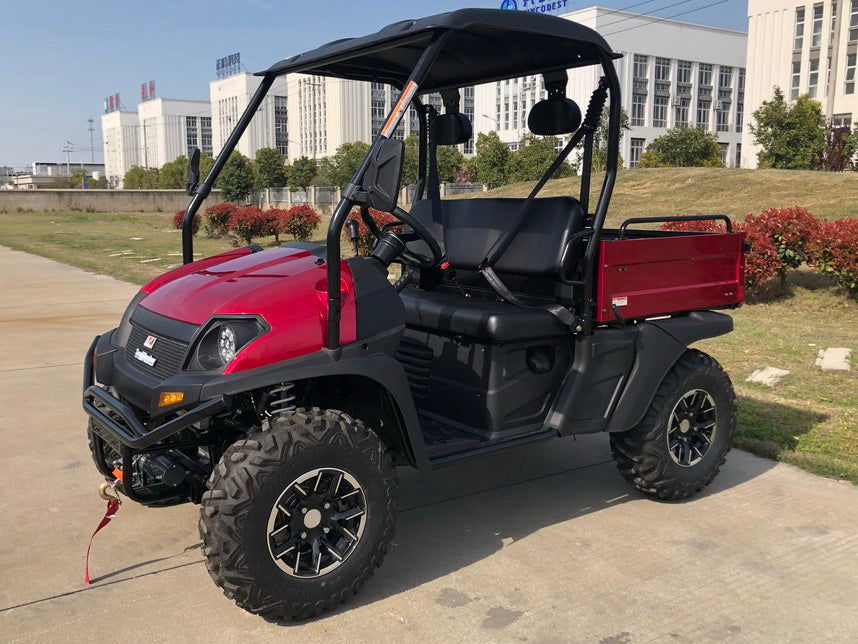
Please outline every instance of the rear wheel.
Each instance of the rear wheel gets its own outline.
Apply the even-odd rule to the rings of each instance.
[[[642,422],[631,430],[610,435],[613,456],[622,475],[640,491],[664,500],[675,500],[688,497],[701,490],[713,480],[729,451],[736,425],[735,395],[729,378],[715,359],[704,353],[690,348],[663,379]]]
[[[355,594],[382,561],[392,539],[394,526],[396,479],[391,457],[377,436],[361,422],[335,410],[296,410],[274,420],[268,430],[254,432],[229,447],[209,479],[209,491],[203,495],[200,525],[208,571],[217,585],[242,608],[273,620],[309,618],[333,607]]]

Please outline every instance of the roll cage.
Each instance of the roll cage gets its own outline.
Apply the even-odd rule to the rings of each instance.
[[[339,40],[281,61],[259,74],[261,82],[204,180],[188,187],[192,197],[182,222],[183,263],[193,262],[192,221],[277,76],[289,73],[304,73],[355,80],[389,83],[402,92],[335,208],[327,231],[327,292],[328,316],[325,348],[336,353],[340,347],[341,285],[341,233],[346,220],[357,200],[371,158],[394,131],[412,103],[419,113],[418,180],[415,201],[421,198],[426,188],[429,163],[428,119],[431,108],[423,104],[420,95],[523,76],[548,73],[597,64],[602,68],[604,86],[610,97],[605,173],[595,211],[588,212],[594,138],[592,129],[580,130],[572,136],[583,140],[580,201],[586,215],[589,233],[581,265],[582,306],[576,330],[584,334],[592,333],[596,258],[617,171],[620,128],[620,88],[613,60],[619,57],[594,30],[558,17],[522,12],[482,9],[465,9],[420,19],[394,23],[366,37]],[[540,181],[532,196],[543,186]]]

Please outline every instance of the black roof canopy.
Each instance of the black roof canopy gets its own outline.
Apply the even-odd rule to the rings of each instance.
[[[258,75],[307,73],[355,80],[385,82],[400,86],[404,85],[425,47],[437,32],[449,32],[439,55],[420,88],[421,93],[600,63],[602,56],[615,57],[606,41],[595,30],[562,18],[538,13],[490,9],[461,9],[424,18],[393,23],[368,36],[337,40],[279,62]]]

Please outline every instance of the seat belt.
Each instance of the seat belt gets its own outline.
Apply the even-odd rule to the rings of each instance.
[[[498,237],[480,264],[479,270],[502,299],[519,307],[546,310],[566,325],[575,326],[576,318],[567,308],[559,304],[535,305],[528,304],[511,292],[493,270],[493,266],[508,248],[520,230],[533,203],[536,196],[556,172],[572,151],[586,134],[596,129],[607,97],[607,84],[601,80],[599,85],[591,97],[583,124],[575,133],[554,161],[539,180],[521,206],[514,222],[507,230]]]

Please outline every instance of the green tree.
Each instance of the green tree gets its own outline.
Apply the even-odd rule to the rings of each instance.
[[[254,186],[255,178],[251,161],[238,151],[233,151],[227,160],[217,180],[216,185],[222,192],[223,201],[240,203],[246,199]]]
[[[553,136],[539,137],[527,132],[521,139],[517,150],[509,154],[508,165],[508,176],[510,181],[535,181],[541,178],[544,173],[557,156],[558,138]],[[567,163],[563,163],[554,174],[553,178],[567,177],[574,174],[573,168]]]
[[[510,153],[509,147],[500,139],[496,132],[491,131],[487,133],[479,133],[476,140],[475,149],[476,154],[474,164],[478,181],[492,188],[504,185],[508,182],[507,166]]]
[[[638,167],[646,168],[661,167],[696,167],[700,166],[715,167],[722,165],[720,149],[713,134],[696,127],[690,128],[680,127],[671,129],[665,134],[655,139],[647,146],[646,151],[642,154]]]
[[[455,181],[466,159],[456,146],[438,146],[436,154],[439,176],[441,182],[450,182]]]
[[[824,154],[826,143],[824,130],[821,126],[822,112],[820,103],[806,95],[799,96],[792,104],[786,100],[780,88],[776,86],[771,100],[766,101],[753,113],[750,129],[756,143],[763,149],[757,154],[760,168],[811,169],[819,165]]]
[[[405,150],[404,154],[402,178],[402,186],[414,185],[418,181],[419,159],[419,140],[417,134],[410,134],[404,140]]]
[[[369,145],[363,142],[357,142],[345,143],[339,146],[333,155],[324,161],[325,169],[325,173],[334,186],[344,187],[352,178],[355,172],[369,149]]]
[[[70,168],[70,175],[59,176],[55,179],[54,179],[50,185],[51,188],[63,189],[82,188],[86,179],[86,172],[84,168],[78,167]]]
[[[158,188],[160,171],[156,168],[144,168],[135,165],[130,168],[125,175],[123,181],[123,187],[126,189],[153,189]]]
[[[275,148],[261,148],[256,152],[255,165],[258,187],[263,188],[278,187],[282,187],[286,185],[287,181],[285,159],[283,155]]]
[[[305,189],[312,184],[318,170],[315,160],[311,159],[306,156],[303,156],[296,159],[287,169],[288,185],[291,190]]]
[[[186,186],[188,160],[185,155],[181,155],[174,160],[163,165],[160,170],[158,180],[158,187],[165,189],[184,189]]]
[[[593,171],[603,171],[606,169],[607,157],[607,143],[609,128],[609,111],[607,105],[601,114],[599,125],[594,133],[593,156]],[[620,112],[620,139],[621,141],[626,131],[630,131],[629,117],[625,109],[621,107]],[[621,167],[623,163],[622,157],[619,157],[618,163]]]

